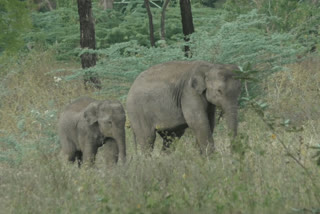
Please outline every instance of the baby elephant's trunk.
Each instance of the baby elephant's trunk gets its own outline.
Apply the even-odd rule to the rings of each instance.
[[[237,134],[238,119],[237,118],[238,115],[237,110],[238,108],[237,103],[232,103],[234,104],[227,106],[229,107],[224,108],[225,112],[227,125],[230,130],[231,130],[233,134],[233,138],[235,138]]]
[[[119,152],[119,156],[120,162],[121,160],[123,164],[124,163],[126,162],[126,151],[125,134],[125,128],[124,128],[117,130],[115,134],[114,132],[114,137],[117,143]]]

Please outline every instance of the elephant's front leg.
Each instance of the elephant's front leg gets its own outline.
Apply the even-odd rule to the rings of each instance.
[[[84,146],[82,150],[83,156],[83,163],[88,165],[91,166],[94,164],[96,154],[97,154],[98,147],[95,144],[95,142],[88,141],[83,144]]]
[[[216,106],[214,104],[208,103],[207,112],[208,112],[208,116],[210,127],[211,132],[212,134],[214,129],[215,123],[215,118],[216,110]]]
[[[213,153],[214,151],[214,145],[211,128],[210,123],[207,112],[203,109],[201,108],[199,109],[188,109],[183,111],[185,119],[188,125],[193,131],[197,140],[197,142],[200,148],[200,153],[204,155],[209,155]]]
[[[140,144],[142,152],[146,155],[150,155],[153,150],[154,146],[155,139],[156,135],[155,130],[149,127],[145,127],[144,129],[141,129],[141,132],[135,132],[136,137],[136,141]]]

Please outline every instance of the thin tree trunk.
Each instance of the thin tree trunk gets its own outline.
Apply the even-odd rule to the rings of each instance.
[[[100,5],[102,6],[103,10],[112,9],[113,9],[113,4],[114,0],[100,0]]]
[[[183,31],[184,37],[185,35],[184,39],[186,42],[190,40],[188,36],[194,32],[193,20],[192,16],[191,5],[190,0],[180,0],[180,6],[182,22]],[[190,51],[190,49],[188,45],[185,45],[185,56],[187,57],[191,57],[192,55]]]
[[[92,5],[91,0],[77,0],[78,6],[78,12],[80,20],[80,44],[81,48],[96,49],[94,22],[92,14]],[[93,67],[96,65],[96,54],[86,53],[85,53],[81,55],[81,60],[82,68],[84,69],[88,68]],[[89,72],[85,74],[84,81],[85,86],[87,86],[87,83],[90,82],[92,83],[94,87],[100,89],[101,87],[101,83],[96,74],[92,73],[93,72]]]
[[[165,0],[164,4],[162,8],[161,19],[161,39],[164,40],[165,40],[166,33],[165,30],[165,15],[166,9],[170,1],[171,0]]]
[[[155,46],[154,31],[152,16],[151,9],[150,10],[149,0],[144,0],[146,9],[147,9],[148,16],[149,20],[149,24],[150,38],[150,42],[152,47],[154,47]]]

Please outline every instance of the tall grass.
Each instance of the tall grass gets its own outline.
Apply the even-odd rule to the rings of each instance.
[[[81,95],[88,95],[101,99],[108,98],[92,90],[85,90],[81,80],[63,81],[54,81],[68,74],[68,69],[81,67],[78,63],[64,64],[56,61],[50,52],[32,54],[20,64],[12,65],[9,73],[1,83],[2,90],[0,107],[0,213],[306,213],[319,212],[319,169],[312,158],[313,152],[309,147],[318,143],[320,136],[319,103],[319,58],[290,66],[288,71],[278,72],[263,83],[265,94],[261,98],[269,103],[268,113],[292,120],[295,124],[305,128],[300,132],[286,132],[279,128],[275,137],[273,131],[268,131],[267,126],[255,112],[249,107],[240,110],[240,137],[237,141],[245,146],[245,153],[241,156],[231,152],[230,140],[223,119],[216,127],[214,136],[217,152],[209,159],[200,157],[192,134],[189,130],[180,140],[175,142],[171,154],[161,154],[161,142],[158,137],[152,157],[146,157],[134,151],[131,129],[127,128],[128,163],[110,168],[105,165],[102,157],[98,154],[96,165],[91,168],[78,168],[63,161],[59,152],[59,144],[56,133],[56,122],[61,108],[71,100]],[[287,145],[289,150],[308,170],[311,176],[307,176],[306,171],[287,155],[288,151],[279,143],[280,138]],[[104,79],[104,84],[109,87],[114,82]],[[51,72],[64,67],[64,72]]]

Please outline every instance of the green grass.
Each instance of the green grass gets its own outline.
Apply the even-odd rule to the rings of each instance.
[[[59,152],[59,144],[56,133],[56,124],[59,113],[63,106],[71,100],[82,95],[87,95],[102,99],[107,98],[104,94],[89,90],[85,90],[81,80],[55,82],[53,77],[67,75],[69,70],[81,66],[76,63],[62,64],[56,61],[50,52],[30,54],[21,64],[12,65],[10,74],[1,82],[0,123],[0,213],[235,213],[312,213],[320,210],[320,183],[319,176],[320,170],[312,156],[315,152],[309,147],[318,144],[320,139],[319,94],[320,65],[319,58],[290,66],[290,72],[279,72],[262,83],[266,94],[260,98],[269,103],[268,114],[291,119],[295,125],[305,128],[300,132],[285,132],[283,128],[278,127],[276,133],[268,130],[267,126],[252,108],[241,109],[239,131],[241,137],[238,141],[243,147],[244,157],[230,151],[230,142],[224,120],[217,125],[214,136],[217,152],[209,159],[200,156],[195,145],[195,140],[190,130],[178,141],[174,142],[174,148],[170,154],[160,153],[161,142],[158,137],[152,157],[143,157],[139,151],[135,155],[131,130],[127,127],[128,163],[110,168],[104,165],[102,157],[98,155],[96,165],[92,168],[81,168],[64,162]],[[288,151],[306,168],[309,174],[292,158],[287,155]],[[102,83],[107,87],[117,84],[105,78]],[[61,73],[50,72],[61,68],[67,69]],[[285,150],[279,141],[285,142],[289,150]],[[115,91],[113,98],[118,97]],[[124,81],[123,85],[131,84]]]

